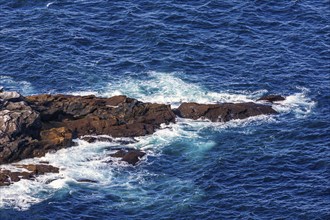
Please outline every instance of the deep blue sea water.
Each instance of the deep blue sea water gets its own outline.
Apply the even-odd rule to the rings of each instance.
[[[150,136],[137,138],[138,142],[129,145],[146,151],[147,155],[138,166],[133,167],[118,161],[112,164],[106,163],[112,146],[120,146],[120,142],[89,144],[81,140],[76,140],[79,146],[49,154],[45,158],[22,161],[31,163],[46,160],[62,169],[60,174],[51,174],[38,177],[35,181],[23,180],[8,187],[0,187],[0,219],[245,219],[330,219],[330,22],[330,0],[242,1],[231,0],[215,1],[203,1],[144,0],[138,1],[74,0],[52,1],[0,0],[0,84],[8,90],[17,90],[25,95],[42,93],[91,94],[107,97],[119,94],[124,94],[143,101],[165,103],[177,106],[183,101],[193,101],[204,103],[254,101],[263,94],[279,94],[287,97],[286,101],[273,105],[281,113],[276,116],[264,116],[224,123],[215,123],[178,119],[177,123],[170,125]],[[93,180],[98,183],[81,183],[76,181],[82,178]]]

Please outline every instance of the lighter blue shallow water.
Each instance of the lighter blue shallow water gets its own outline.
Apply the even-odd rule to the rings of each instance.
[[[145,101],[167,103],[177,106],[181,101],[194,101],[203,103],[253,101],[264,94],[273,93],[289,97],[285,102],[274,107],[281,114],[270,117],[260,117],[223,124],[179,119],[177,123],[169,126],[150,136],[138,138],[138,142],[128,146],[144,149],[148,156],[136,167],[128,166],[118,161],[112,164],[106,163],[112,146],[121,146],[120,142],[88,144],[78,139],[78,147],[63,150],[40,159],[27,160],[28,163],[46,159],[52,164],[61,168],[61,173],[43,176],[34,181],[23,180],[8,187],[0,187],[0,219],[330,219],[330,87],[330,1],[184,1],[107,1],[103,0],[49,1],[0,1],[0,84],[8,90],[17,90],[25,95],[43,93],[94,94],[107,97],[118,94],[124,94]],[[78,183],[79,178],[93,179],[98,183]]]

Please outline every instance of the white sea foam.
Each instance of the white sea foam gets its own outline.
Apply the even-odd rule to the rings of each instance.
[[[235,103],[240,102],[254,102],[255,100],[268,92],[267,90],[245,91],[241,91],[240,94],[225,92],[215,92],[209,91],[200,85],[189,83],[182,80],[173,73],[149,72],[148,75],[148,79],[142,80],[127,78],[122,81],[109,83],[109,84],[104,93],[94,94],[109,97],[116,95],[126,95],[130,97],[138,99],[145,102],[152,102],[170,104],[174,107],[178,107],[183,102],[214,103],[220,103],[231,102]],[[285,101],[275,102],[273,106],[275,110],[279,111],[281,113],[295,112],[296,117],[304,117],[311,113],[312,110],[316,103],[307,96],[309,91],[307,88],[296,88],[300,92],[287,96]],[[84,94],[80,92],[79,94]]]
[[[225,92],[219,93],[209,91],[199,85],[186,82],[178,77],[173,73],[170,74],[158,72],[148,72],[148,79],[144,80],[132,79],[124,79],[120,82],[110,82],[103,95],[103,96],[126,95],[140,100],[146,102],[153,102],[171,104],[176,107],[183,102],[215,103],[222,102],[245,102],[252,101],[256,93],[240,94],[233,94]]]
[[[0,86],[2,86],[6,89],[8,89],[18,91],[24,95],[30,95],[34,93],[34,89],[30,82],[24,81],[20,81],[8,76],[1,76],[0,74]]]
[[[49,2],[51,3],[47,3],[46,7],[48,8],[49,7],[53,4],[55,3],[53,2]]]
[[[35,180],[22,180],[9,186],[0,187],[0,207],[12,207],[19,210],[26,210],[33,204],[40,202],[52,196],[54,192],[61,189],[62,190],[69,187],[70,183],[79,183],[80,180],[89,180],[97,182],[99,184],[110,184],[112,175],[111,166],[128,166],[126,163],[122,162],[115,158],[111,158],[112,162],[112,165],[107,162],[110,159],[109,154],[112,153],[111,147],[119,146],[121,144],[117,142],[99,142],[91,144],[81,140],[76,140],[78,146],[60,150],[55,153],[48,154],[41,158],[26,159],[17,164],[36,164],[42,161],[48,161],[50,165],[60,168],[60,174],[48,174],[37,177]],[[20,169],[12,165],[1,165],[0,168],[19,171]]]
[[[71,95],[80,96],[84,96],[93,95],[97,96],[101,95],[97,92],[93,91],[74,91],[76,92],[72,92],[68,93]]]
[[[111,158],[112,163],[107,163],[110,159],[109,154],[113,152],[110,147],[123,146],[119,143],[126,139],[119,138],[117,142],[104,142],[88,143],[82,140],[76,140],[77,146],[66,149],[62,149],[54,153],[48,154],[41,158],[36,158],[23,160],[18,164],[36,164],[42,161],[48,161],[50,165],[60,168],[60,174],[48,174],[37,177],[35,180],[22,180],[9,186],[0,188],[0,207],[11,207],[20,210],[26,210],[32,205],[43,201],[52,197],[55,193],[59,193],[65,191],[69,191],[71,184],[82,184],[86,185],[95,184],[105,186],[112,185],[113,172],[112,168],[120,166],[132,166],[123,162],[116,158]],[[183,153],[189,153],[191,159],[196,160],[216,144],[214,140],[203,137],[203,130],[208,129],[212,129],[216,132],[220,131],[220,127],[225,128],[243,126],[253,122],[254,121],[267,120],[267,116],[263,117],[256,117],[244,120],[237,120],[227,123],[214,123],[207,121],[195,121],[188,119],[179,119],[177,124],[163,125],[163,128],[148,136],[135,138],[137,142],[133,142],[125,146],[144,150],[148,156],[156,156],[160,155],[163,148],[180,142],[189,143]],[[13,165],[2,165],[0,168],[15,170],[21,170]],[[134,176],[132,180],[127,180],[127,184],[126,188],[131,188],[130,181],[136,181],[143,177]],[[97,183],[80,183],[79,180],[91,180]],[[144,158],[144,163],[148,163],[147,158]],[[145,174],[135,174],[139,176]]]
[[[60,173],[40,176],[34,180],[22,180],[10,186],[0,187],[0,207],[13,207],[20,210],[26,210],[33,204],[38,203],[52,197],[56,193],[67,192],[71,190],[70,184],[80,184],[88,186],[93,184],[105,186],[115,184],[125,184],[127,189],[131,188],[130,181],[118,183],[113,181],[113,168],[131,166],[115,158],[111,158],[112,163],[107,163],[110,159],[111,147],[122,146],[120,142],[126,139],[117,139],[119,142],[104,142],[88,143],[82,140],[76,140],[78,146],[67,149],[63,149],[42,158],[37,158],[21,161],[22,164],[37,163],[41,161],[49,161],[50,165],[60,168]],[[226,92],[221,93],[211,92],[199,85],[187,83],[173,74],[150,72],[147,80],[138,80],[128,79],[118,82],[109,84],[104,93],[99,93],[92,91],[71,92],[75,95],[92,95],[110,96],[122,94],[148,102],[154,102],[167,103],[177,106],[182,102],[216,103],[221,102],[245,102],[255,100],[267,91],[263,90],[251,92],[245,91],[240,94],[233,94]],[[278,119],[272,116],[258,116],[242,120],[235,120],[225,123],[213,123],[208,121],[184,119],[178,118],[176,124],[164,125],[152,135],[135,138],[136,142],[131,142],[125,146],[145,150],[149,156],[157,156],[161,154],[164,147],[181,143],[185,143],[184,153],[189,153],[192,159],[197,159],[210,149],[216,146],[216,140],[212,140],[212,133],[219,133],[231,128],[244,127],[256,127],[248,125],[266,123],[276,123]],[[309,115],[316,103],[308,98],[308,90],[302,88],[301,91],[287,97],[285,101],[276,103],[273,105],[276,110],[284,114],[292,112],[298,117]],[[5,80],[7,85],[14,85],[12,79],[7,77],[0,77],[0,82]],[[153,175],[140,173],[132,176],[135,181],[143,181],[142,177],[135,175]],[[92,180],[97,183],[79,183],[80,179]],[[0,168],[17,169],[11,165],[2,165]],[[242,129],[242,132],[249,132],[249,129]],[[146,156],[143,163],[149,163]],[[32,86],[27,86],[28,90]]]
[[[316,102],[312,100],[307,96],[309,92],[309,90],[305,88],[297,88],[301,91],[294,94],[287,96],[285,100],[284,101],[276,102],[274,103],[273,108],[277,111],[281,113],[288,113],[293,112],[297,118],[305,117],[309,115],[312,111],[316,104]]]

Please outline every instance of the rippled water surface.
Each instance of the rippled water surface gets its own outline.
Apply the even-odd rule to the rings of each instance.
[[[78,146],[24,162],[34,163],[46,159],[50,164],[61,168],[60,173],[41,176],[34,181],[24,180],[7,187],[0,188],[0,219],[247,219],[330,219],[330,87],[330,4],[329,0],[319,1],[296,0],[280,1],[159,1],[112,1],[98,0],[54,1],[0,0],[0,85],[9,90],[17,90],[25,95],[43,93],[92,94],[106,97],[123,94],[143,101],[165,103],[177,106],[184,101],[193,101],[202,103],[254,101],[263,94],[280,94],[288,98],[282,103],[277,103],[274,107],[280,114],[276,116],[263,116],[229,122],[225,124],[178,119],[177,123],[163,128],[152,135],[139,138],[129,146],[145,150],[148,154],[138,166],[133,167],[119,161],[110,164],[106,162],[112,146],[123,146],[121,141],[110,143],[101,142],[92,144],[77,139]],[[92,180],[96,183],[81,183],[76,181],[83,178]]]

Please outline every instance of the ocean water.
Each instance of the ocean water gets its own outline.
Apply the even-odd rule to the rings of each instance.
[[[10,186],[0,188],[0,220],[15,219],[330,219],[330,12],[330,0],[246,1],[203,1],[143,0],[137,1],[73,0],[56,1],[0,0],[0,85],[9,90],[16,90],[25,95],[44,93],[91,94],[106,97],[122,94],[144,101],[170,104],[174,107],[185,101],[205,103],[256,101],[263,94],[278,94],[288,97],[284,102],[274,104],[274,108],[281,113],[275,116],[262,116],[222,123],[212,123],[200,120],[196,121],[178,118],[176,124],[165,125],[153,135],[135,138],[136,142],[126,145],[146,151],[147,155],[135,168],[116,159],[113,163],[107,163],[113,147],[123,146],[121,140],[110,143],[100,142],[91,144],[77,139],[77,146],[49,154],[42,158],[28,159],[20,163],[36,163],[47,160],[50,164],[61,168],[60,173],[40,176],[35,180],[23,180]],[[80,183],[79,179],[90,179],[95,183]],[[14,169],[10,164],[0,167]]]

